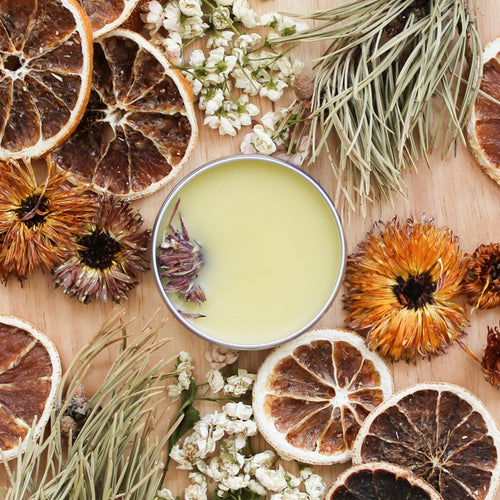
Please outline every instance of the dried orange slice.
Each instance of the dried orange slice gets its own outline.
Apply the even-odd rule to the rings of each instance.
[[[192,98],[192,89],[179,71],[172,69],[164,55],[141,35],[128,30],[115,30],[97,40],[94,45],[94,70],[91,95],[87,109],[79,126],[69,139],[50,154],[50,161],[59,168],[71,172],[75,179],[101,190],[131,199],[147,195],[158,189],[174,178],[188,160],[197,138],[196,118]]]
[[[445,500],[490,500],[494,498],[500,475],[500,434],[494,421],[481,402],[464,388],[452,384],[440,383],[417,384],[396,394],[380,405],[368,416],[360,430],[353,449],[353,462],[386,461],[408,468],[431,484]]]
[[[282,455],[310,464],[328,464],[348,461],[351,457],[353,444],[360,426],[369,413],[392,393],[392,381],[388,367],[378,355],[367,348],[362,338],[351,332],[333,329],[318,329],[309,332],[279,347],[269,355],[259,369],[253,391],[253,406],[256,424],[264,438]]]
[[[88,17],[76,0],[40,0],[36,2],[0,2],[0,158],[40,157],[63,141],[74,129],[81,119],[89,97],[92,66],[92,31]]]
[[[343,472],[337,479],[325,496],[325,500],[442,500],[441,495],[425,481],[408,470],[390,463],[374,462],[354,466]]]
[[[57,387],[61,379],[61,366],[59,356],[54,345],[47,336],[30,324],[18,318],[12,316],[0,315],[0,457],[7,460],[12,458],[25,448],[29,439],[34,439],[40,434],[49,419],[55,400]]]
[[[94,37],[97,38],[108,32],[121,26],[128,18],[140,0],[79,0],[90,19],[94,33]]]
[[[480,92],[476,99],[468,126],[468,134],[470,147],[476,160],[481,167],[491,178],[500,184],[500,102],[500,55],[500,37],[489,42],[484,49],[482,57],[483,65],[483,76],[480,86]],[[497,102],[493,101],[486,96],[493,97]]]

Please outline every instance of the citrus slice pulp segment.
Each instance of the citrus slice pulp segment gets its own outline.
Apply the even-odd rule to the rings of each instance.
[[[353,466],[340,475],[326,494],[325,500],[442,500],[441,496],[427,483],[419,477],[408,470],[390,463],[377,462]]]
[[[395,394],[376,408],[365,420],[356,439],[353,452],[353,461],[357,463],[375,461],[388,461],[408,468],[431,484],[447,500],[459,499],[468,500],[489,500],[493,498],[500,478],[500,433],[493,419],[478,399],[462,387],[443,383],[420,384]]]
[[[89,97],[92,65],[92,33],[89,19],[76,0],[49,0],[27,1],[20,2],[3,2],[0,9],[0,158],[40,157],[62,142],[73,130],[80,120]]]
[[[79,126],[68,140],[50,154],[50,159],[58,168],[69,171],[76,180],[113,194],[131,199],[142,197],[157,190],[176,176],[190,156],[197,138],[197,127],[190,86],[179,72],[171,69],[167,60],[158,50],[141,36],[128,30],[117,30],[103,36],[95,42],[93,84],[88,106]]]
[[[58,386],[61,379],[61,366],[59,356],[55,347],[48,337],[28,323],[13,316],[0,315],[0,444],[1,456],[7,460],[12,458],[25,448],[28,438],[36,438],[41,432],[49,419],[54,403]]]
[[[118,27],[127,20],[130,15],[139,2],[139,0],[79,0],[90,19],[94,33],[94,37],[96,38]]]
[[[362,338],[352,332],[330,329],[320,329],[311,331],[279,347],[270,353],[258,371],[253,391],[253,406],[256,423],[263,437],[281,454],[310,464],[327,464],[347,461],[351,458],[352,446],[360,426],[370,411],[392,393],[392,383],[389,370],[382,359],[366,347]]]
[[[480,92],[476,98],[468,128],[469,143],[473,154],[478,163],[488,175],[498,183],[500,183],[500,107],[500,99],[500,37],[491,41],[484,49],[482,57],[483,63],[483,75],[480,87]]]

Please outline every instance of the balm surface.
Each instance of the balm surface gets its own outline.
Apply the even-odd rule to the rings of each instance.
[[[191,238],[201,245],[205,264],[197,279],[208,299],[200,306],[186,302],[174,293],[167,294],[174,307],[182,312],[202,314],[206,317],[187,320],[194,328],[218,341],[242,345],[251,345],[277,341],[303,328],[317,316],[329,301],[342,269],[342,238],[331,208],[318,190],[307,180],[294,170],[271,162],[237,159],[202,171],[185,183],[170,201],[163,219],[163,227],[159,234],[161,238],[176,202],[180,199],[179,210]],[[180,227],[177,215],[172,222],[173,227]]]

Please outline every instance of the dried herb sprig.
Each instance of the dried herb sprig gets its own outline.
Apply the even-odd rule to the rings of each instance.
[[[43,442],[31,442],[25,453],[18,456],[15,467],[4,462],[11,484],[4,500],[27,500],[98,499],[103,500],[125,499],[135,500],[154,499],[163,479],[166,445],[175,425],[161,433],[164,418],[157,415],[165,390],[164,379],[174,374],[168,370],[174,360],[162,360],[151,366],[150,359],[168,340],[159,340],[157,328],[148,323],[134,338],[128,334],[120,312],[105,323],[98,333],[79,353],[64,376],[57,398],[60,407],[53,413],[50,431]],[[119,343],[119,351],[100,387],[88,401],[88,407],[92,408],[78,434],[66,441],[61,433],[61,422],[73,395],[80,391],[80,384],[96,359],[103,351]]]
[[[289,41],[329,42],[329,46],[314,66],[314,91],[310,110],[296,103],[298,116],[309,121],[308,131],[311,147],[311,162],[325,149],[338,179],[336,201],[355,209],[359,203],[364,214],[368,202],[380,198],[391,200],[394,192],[404,194],[402,171],[405,167],[414,166],[417,158],[427,158],[441,138],[445,155],[457,138],[461,138],[479,87],[478,81],[482,75],[480,42],[473,17],[475,11],[466,0],[354,0],[334,8],[311,14],[308,18],[317,22],[314,28],[290,36]]]

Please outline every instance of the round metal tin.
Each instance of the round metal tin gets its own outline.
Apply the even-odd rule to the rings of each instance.
[[[177,320],[189,330],[202,338],[206,340],[234,350],[247,350],[268,349],[292,339],[309,329],[316,323],[329,307],[338,293],[344,274],[346,258],[346,248],[345,237],[340,217],[327,193],[312,177],[300,169],[280,159],[262,155],[232,155],[209,162],[191,172],[180,181],[167,196],[158,213],[155,222],[152,237],[152,266],[155,282],[164,301]],[[209,335],[188,320],[178,311],[165,291],[160,274],[157,258],[157,248],[163,237],[164,220],[172,202],[186,184],[206,170],[211,169],[223,164],[234,162],[240,160],[265,162],[287,168],[294,172],[315,188],[325,201],[329,208],[338,230],[340,239],[340,270],[327,300],[316,315],[299,329],[279,339],[264,343],[250,344],[233,343],[220,340]]]

